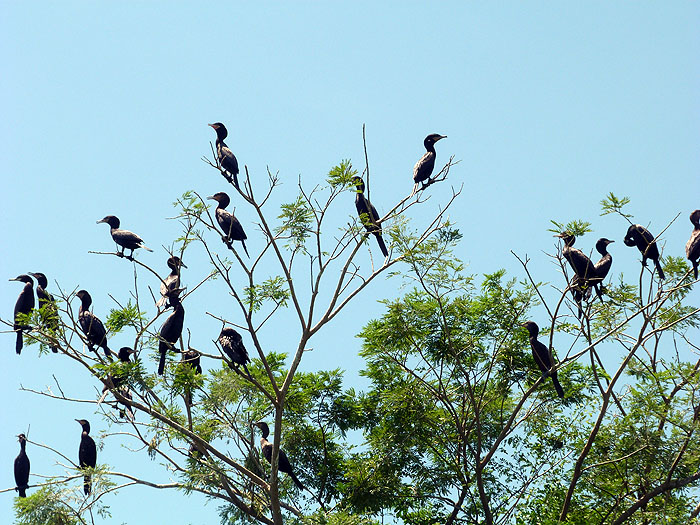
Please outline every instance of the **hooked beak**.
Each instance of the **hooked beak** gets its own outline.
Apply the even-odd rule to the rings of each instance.
[[[187,268],[185,269],[189,268],[181,261],[180,262],[180,266],[183,268]]]
[[[107,222],[103,219],[105,218],[101,219],[97,221],[96,220],[96,224],[103,223]]]
[[[210,200],[218,200],[213,196],[209,196],[205,199]]]

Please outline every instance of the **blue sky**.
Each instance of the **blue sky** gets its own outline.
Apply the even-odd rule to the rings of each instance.
[[[363,169],[362,124],[366,124],[374,203],[382,213],[412,189],[412,166],[423,152],[422,139],[433,131],[449,137],[437,145],[439,163],[453,155],[462,161],[451,172],[450,183],[464,191],[450,215],[465,236],[457,252],[474,275],[503,268],[520,279],[523,272],[509,250],[531,257],[537,280],[554,281],[559,277],[544,251],[554,252],[549,220],[588,219],[595,230],[579,242],[587,250],[599,236],[613,237],[613,272],[638,272],[638,254],[621,244],[626,227],[617,217],[599,217],[599,201],[610,191],[631,197],[635,219],[657,233],[680,212],[681,216],[664,234],[664,254],[680,256],[691,229],[687,216],[700,205],[697,182],[700,165],[698,137],[700,79],[698,65],[700,9],[696,3],[548,2],[497,3],[475,2],[230,3],[140,2],[98,3],[3,2],[0,41],[4,75],[0,79],[2,184],[0,224],[2,318],[8,319],[21,285],[6,280],[26,271],[42,271],[66,289],[90,289],[99,317],[115,306],[107,293],[126,299],[134,277],[130,263],[86,252],[113,249],[107,227],[94,222],[109,213],[121,217],[123,227],[139,233],[156,253],[140,253],[138,258],[166,273],[164,249],[179,232],[171,202],[188,189],[206,196],[225,189],[221,177],[201,161],[215,135],[207,123],[221,120],[229,127],[229,144],[262,190],[267,166],[284,180],[279,199],[293,198],[298,177],[309,187],[322,182],[329,168],[345,157]],[[90,418],[97,433],[105,429],[90,407],[50,401],[18,390],[19,385],[41,389],[57,374],[76,397],[92,397],[96,386],[72,379],[70,366],[51,355],[38,360],[32,347],[17,358],[13,351],[14,334],[4,334],[3,370],[0,488],[12,486],[11,462],[17,451],[15,435],[31,424],[31,439],[48,443],[72,457],[76,455],[80,430],[73,418]],[[341,366],[349,371],[347,386],[357,385],[359,341],[353,337],[364,323],[383,311],[377,300],[399,295],[398,280],[382,280],[316,339],[302,367],[308,370]],[[216,523],[215,506],[181,494],[129,488],[108,500],[114,517],[104,523]],[[202,290],[221,303],[193,298],[185,319],[197,345],[210,348],[219,328],[204,311],[235,312],[212,287]],[[99,459],[121,471],[144,471],[151,481],[167,482],[167,474],[108,441]],[[56,473],[55,458],[29,447],[33,473]],[[426,218],[451,191],[448,183],[431,187],[432,199],[413,219]],[[183,279],[197,280],[207,273],[206,261],[193,258]],[[0,516],[11,516],[12,494],[0,496]],[[267,334],[270,349],[292,351],[272,333]],[[245,227],[254,217],[242,206],[236,212]],[[251,224],[249,251],[261,248]],[[347,193],[347,216],[354,214],[353,194]],[[284,319],[274,330],[295,331]]]

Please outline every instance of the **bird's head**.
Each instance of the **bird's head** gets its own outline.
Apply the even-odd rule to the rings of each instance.
[[[264,422],[262,421],[252,422],[251,427],[253,426],[257,427],[261,430],[262,436],[263,438],[267,438],[269,435],[269,426]]]
[[[37,281],[38,285],[44,288],[48,285],[48,282],[46,277],[43,273],[37,272],[29,272],[29,275],[33,276]]]
[[[220,140],[224,140],[227,136],[227,130],[223,123],[219,122],[218,122],[211,124],[207,124],[215,130],[217,134],[217,138]]]
[[[429,134],[424,140],[424,146],[427,148],[433,145],[437,142],[442,139],[447,138],[447,136],[443,136],[439,134],[433,133],[434,134]]]
[[[528,330],[530,336],[534,337],[538,337],[537,336],[539,332],[539,328],[538,326],[535,322],[531,321],[527,321],[523,323],[522,322],[521,326]]]
[[[690,220],[693,225],[697,227],[700,227],[700,209],[693,211],[690,215]]]
[[[596,249],[601,255],[605,254],[607,246],[616,241],[605,238],[600,238],[596,243]]]
[[[558,234],[554,235],[556,237],[561,238],[564,242],[566,246],[573,246],[573,243],[574,245],[576,239],[574,235],[567,231],[565,231]]]
[[[79,290],[76,294],[76,295],[81,301],[84,307],[87,308],[91,305],[92,301],[90,294],[85,290]]]
[[[360,193],[364,193],[365,189],[365,185],[363,180],[362,178],[358,176],[354,176],[352,179],[352,184],[357,188],[357,192]]]
[[[224,192],[219,192],[211,196],[207,197],[207,199],[212,200],[214,200],[218,202],[221,208],[225,208],[230,203],[230,199],[228,195]]]
[[[90,430],[90,425],[88,421],[84,419],[75,419],[81,426],[84,432],[89,434]]]
[[[187,268],[187,267],[178,256],[171,256],[167,261],[167,263],[168,267],[174,270],[178,270],[181,268]]]
[[[108,215],[103,218],[103,219],[96,221],[97,224],[101,223],[105,223],[109,224],[110,228],[114,229],[118,229],[120,225],[120,221],[117,217],[112,215]]]
[[[28,441],[27,440],[26,436],[24,433],[20,433],[22,434],[17,435],[18,440],[20,443]]]
[[[118,352],[118,357],[120,361],[125,362],[130,362],[130,355],[137,353],[136,352],[136,351],[129,347],[122,347]]]
[[[8,280],[11,281],[17,281],[26,283],[33,284],[33,281],[30,276],[25,274],[22,274],[14,278]]]

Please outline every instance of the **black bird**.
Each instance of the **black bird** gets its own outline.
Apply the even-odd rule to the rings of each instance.
[[[45,275],[39,272],[29,272],[29,275],[33,276],[37,281],[36,293],[38,300],[39,308],[42,312],[42,319],[45,327],[49,332],[54,337],[59,327],[59,319],[54,297],[46,290],[48,285],[48,281]],[[58,353],[58,347],[54,345],[48,345],[54,353]]]
[[[596,244],[596,249],[601,256],[599,260],[594,266],[596,274],[596,279],[591,279],[587,282],[581,279],[578,275],[574,275],[570,283],[570,288],[574,297],[574,299],[578,306],[578,316],[580,320],[583,313],[581,304],[583,299],[588,300],[591,292],[590,282],[594,282],[602,287],[602,282],[608,274],[612,264],[612,256],[607,251],[607,246],[615,241],[604,238],[600,238]],[[598,295],[602,302],[602,295],[599,293]],[[598,293],[603,291],[599,289]]]
[[[94,469],[96,467],[97,455],[97,450],[94,440],[89,435],[90,429],[90,425],[88,421],[83,419],[75,419],[82,427],[81,439],[79,449],[79,464],[81,469],[89,467]],[[85,495],[90,495],[92,486],[91,475],[86,474],[84,477],[84,491]]]
[[[124,377],[120,375],[114,376],[110,374],[104,382],[101,398],[98,400],[98,404],[102,402],[111,389],[119,389],[124,382]],[[131,363],[130,356],[137,352],[129,347],[121,347],[117,354],[120,362],[123,363]],[[131,400],[131,395],[127,388],[120,391],[120,394],[127,399]],[[133,412],[130,406],[126,405],[125,406],[133,418]],[[121,416],[124,417],[123,411]]]
[[[14,320],[13,329],[16,333],[16,352],[19,356],[23,347],[23,331],[29,331],[32,327],[28,325],[18,323],[17,317],[20,314],[28,315],[35,305],[33,285],[33,281],[30,276],[23,274],[13,279],[9,279],[9,281],[17,281],[25,283],[23,289],[19,295],[14,308]]]
[[[111,236],[116,244],[122,247],[122,251],[117,254],[124,257],[125,248],[131,250],[129,257],[133,258],[133,253],[135,249],[142,248],[150,252],[154,251],[145,245],[143,240],[136,234],[127,230],[119,229],[120,221],[116,216],[109,215],[96,222],[99,223],[109,223]]]
[[[250,374],[247,368],[246,363],[250,361],[247,351],[243,343],[241,335],[234,329],[229,327],[224,327],[219,336],[218,341],[223,351],[230,360],[229,367],[233,370],[237,371],[240,365],[242,365],[249,377]]]
[[[562,254],[574,271],[575,275],[586,285],[591,284],[596,288],[596,292],[600,293],[598,289],[598,284],[600,281],[596,272],[594,263],[580,250],[572,247],[576,240],[575,236],[568,232],[563,232],[555,236],[563,239],[565,245],[562,250]]]
[[[222,123],[218,122],[213,124],[207,124],[217,132],[216,147],[217,155],[220,166],[231,175],[226,177],[229,182],[233,181],[236,188],[240,191],[238,180],[239,168],[237,159],[233,153],[224,142],[228,134],[226,127]]]
[[[694,227],[694,229],[686,245],[686,253],[687,259],[691,261],[694,273],[694,278],[698,279],[698,261],[700,258],[700,209],[692,212],[690,216],[690,220]]]
[[[640,225],[636,224],[629,227],[625,236],[624,241],[625,245],[632,247],[636,246],[642,255],[642,265],[647,267],[647,259],[652,259],[659,274],[660,279],[666,279],[659,259],[659,251],[654,237],[647,229]]]
[[[194,370],[195,374],[202,374],[201,361],[201,353],[190,347],[182,355],[181,365],[190,367]],[[185,400],[188,405],[192,405],[192,397],[191,388],[186,385],[184,394]]]
[[[102,347],[107,358],[112,359],[112,353],[108,347],[105,327],[99,318],[89,311],[92,301],[90,294],[85,290],[79,290],[76,295],[81,301],[81,305],[79,311],[79,323],[83,332],[86,337],[89,351],[95,351],[94,346]]]
[[[185,312],[181,302],[175,298],[171,298],[171,303],[174,309],[161,327],[159,335],[159,346],[160,358],[158,370],[158,375],[163,375],[165,365],[167,350],[175,350],[174,346],[179,339],[183,329]]]
[[[271,463],[273,444],[267,440],[269,433],[269,427],[265,422],[260,421],[252,423],[262,431],[262,436],[260,441],[262,454],[269,463]],[[297,487],[301,490],[305,488],[294,473],[291,465],[284,451],[280,449],[278,459],[278,471],[288,474]]]
[[[388,250],[383,240],[381,227],[379,223],[379,216],[376,209],[364,195],[365,186],[362,178],[355,176],[352,180],[357,189],[355,200],[356,209],[361,222],[367,231],[373,234],[376,238],[380,249],[386,259],[388,256]]]
[[[527,329],[529,333],[529,338],[533,356],[544,377],[551,376],[558,397],[564,399],[564,392],[558,380],[556,370],[551,370],[553,363],[551,352],[544,344],[538,341],[539,327],[535,322],[529,321],[520,325]]]
[[[225,236],[225,243],[230,246],[231,241],[236,240],[241,241],[246,255],[249,257],[245,243],[247,237],[240,223],[234,215],[224,209],[230,204],[230,198],[225,192],[219,192],[207,198],[217,201],[218,205],[215,212],[216,219]]]
[[[28,487],[28,483],[30,472],[30,461],[26,453],[26,437],[24,433],[17,436],[20,444],[20,451],[14,462],[14,476],[16,485],[15,490],[19,492],[19,497],[23,498],[26,497],[26,490]]]
[[[434,145],[436,142],[447,137],[437,134],[429,134],[424,140],[424,145],[427,151],[419,160],[415,165],[413,173],[414,186],[413,193],[417,192],[418,184],[430,179],[434,168],[436,156]]]
[[[181,268],[187,268],[187,267],[178,256],[171,256],[167,261],[167,265],[171,270],[170,274],[165,278],[160,288],[161,299],[157,302],[156,306],[161,307],[166,306],[171,306],[169,299],[172,297],[178,298],[180,293],[184,290],[180,286],[180,272]]]

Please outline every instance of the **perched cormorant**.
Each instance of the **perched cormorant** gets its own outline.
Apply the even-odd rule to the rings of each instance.
[[[28,488],[28,484],[30,472],[30,461],[26,453],[26,442],[27,440],[25,434],[21,434],[17,436],[20,444],[20,451],[14,462],[14,476],[16,485],[15,490],[19,492],[19,497],[23,498],[26,497],[26,489]]]
[[[388,251],[383,239],[379,222],[379,216],[376,209],[364,195],[365,186],[362,177],[355,176],[352,180],[357,189],[355,200],[356,209],[361,222],[367,231],[375,235],[380,249],[386,259],[388,256]]]
[[[109,215],[96,222],[99,223],[109,223],[111,236],[116,244],[122,247],[122,250],[117,255],[124,256],[125,249],[131,249],[130,257],[133,258],[133,253],[135,249],[142,248],[150,252],[154,251],[145,245],[143,240],[136,234],[127,230],[119,229],[120,221],[116,216]]]
[[[112,353],[108,347],[105,327],[99,318],[89,311],[92,301],[90,294],[85,290],[79,290],[76,295],[81,301],[81,305],[79,311],[79,323],[83,332],[86,337],[89,351],[95,351],[94,346],[102,347],[106,357],[112,359]]]
[[[238,370],[240,364],[242,365],[249,377],[250,374],[247,368],[246,363],[250,361],[247,351],[243,343],[241,335],[234,329],[230,327],[224,327],[219,336],[218,341],[223,351],[230,360],[229,367],[234,370]]]
[[[698,261],[700,258],[700,209],[692,212],[690,216],[690,220],[694,227],[694,229],[686,245],[686,253],[687,259],[691,261],[694,273],[694,278],[698,279]]]
[[[562,254],[574,271],[575,275],[586,285],[591,284],[596,288],[596,292],[600,295],[598,285],[600,281],[596,272],[594,263],[580,250],[572,247],[576,240],[575,236],[568,232],[563,232],[555,236],[563,239],[565,245],[562,250]]]
[[[564,392],[558,380],[556,370],[551,370],[553,363],[551,352],[544,344],[538,341],[539,327],[535,322],[529,321],[520,325],[527,329],[529,333],[529,338],[533,356],[544,377],[551,376],[557,394],[560,398],[564,399]]]
[[[587,300],[590,296],[591,290],[590,283],[599,284],[602,289],[602,282],[608,274],[612,264],[612,256],[607,251],[607,246],[615,241],[604,238],[600,238],[596,244],[596,249],[601,256],[599,260],[594,266],[597,278],[586,281],[582,279],[577,275],[574,275],[570,283],[570,288],[578,307],[578,317],[581,318],[583,313],[582,306],[582,300]],[[597,292],[602,302],[602,291],[598,287]]]
[[[629,227],[624,239],[625,245],[632,247],[636,246],[642,255],[642,265],[647,267],[647,259],[652,259],[659,274],[660,279],[666,279],[659,259],[659,251],[654,237],[647,229],[640,225],[636,224]]]
[[[90,425],[88,421],[83,419],[75,419],[82,427],[81,439],[79,449],[79,465],[81,469],[89,467],[94,469],[96,467],[97,451],[95,443],[91,436],[89,436],[90,429]],[[84,477],[84,491],[85,495],[90,495],[92,486],[91,479],[91,475],[86,474]]]
[[[180,286],[180,272],[181,268],[187,268],[187,267],[178,256],[171,256],[167,261],[167,265],[171,270],[170,274],[165,278],[160,288],[161,299],[157,302],[156,306],[161,307],[166,306],[171,306],[168,299],[172,297],[178,298],[183,289]]]
[[[230,197],[224,192],[219,192],[207,198],[217,201],[218,205],[215,212],[216,219],[225,236],[225,242],[230,245],[231,241],[236,240],[241,241],[246,255],[249,257],[245,243],[247,237],[240,223],[234,215],[224,209],[230,204]]]
[[[179,339],[183,329],[185,312],[181,302],[176,298],[171,298],[170,300],[174,310],[169,316],[163,324],[160,330],[159,337],[159,347],[160,357],[158,371],[158,375],[163,375],[165,365],[167,350],[175,350],[174,345]]]
[[[269,427],[265,422],[260,421],[252,423],[262,431],[262,436],[260,441],[262,454],[269,463],[271,463],[273,444],[267,440],[269,433]],[[294,483],[301,491],[305,488],[294,473],[291,465],[284,451],[280,449],[278,459],[278,471],[283,472],[289,475]]]
[[[107,392],[111,389],[116,389],[120,388],[124,381],[124,376],[115,376],[109,375],[106,380],[102,390],[103,394],[98,403],[102,401],[106,396]],[[123,363],[131,363],[130,358],[131,355],[137,353],[129,347],[121,347],[117,354],[120,362]],[[130,393],[126,389],[120,392],[122,396],[128,399],[132,399]],[[127,406],[127,409],[131,412],[131,407]]]
[[[219,122],[212,124],[207,124],[217,132],[216,146],[217,155],[220,166],[231,175],[225,178],[231,183],[231,177],[236,188],[240,190],[237,176],[239,173],[238,161],[233,153],[224,142],[228,133],[224,124]]]
[[[23,331],[29,331],[32,327],[28,325],[17,323],[18,314],[29,314],[35,305],[33,285],[33,281],[31,277],[25,274],[22,274],[13,279],[9,279],[9,281],[17,281],[25,283],[23,289],[19,295],[14,308],[14,321],[13,328],[16,333],[16,353],[20,354],[23,347]]]
[[[54,297],[46,290],[48,285],[48,281],[45,275],[39,272],[29,272],[29,275],[33,276],[37,281],[36,293],[38,299],[39,309],[44,311],[42,317],[46,329],[47,329],[53,337],[59,329],[59,319]],[[58,347],[54,345],[48,345],[54,353],[58,353]]]
[[[188,366],[192,368],[196,374],[202,374],[201,361],[201,353],[190,347],[182,355],[181,366]],[[184,394],[185,400],[188,405],[192,405],[192,395],[190,387],[186,385]]]
[[[434,168],[436,156],[434,145],[436,142],[447,137],[437,134],[429,134],[424,140],[424,145],[426,149],[426,153],[421,157],[414,167],[413,175],[414,185],[413,193],[417,192],[418,184],[429,180]],[[425,187],[426,183],[422,186]]]

